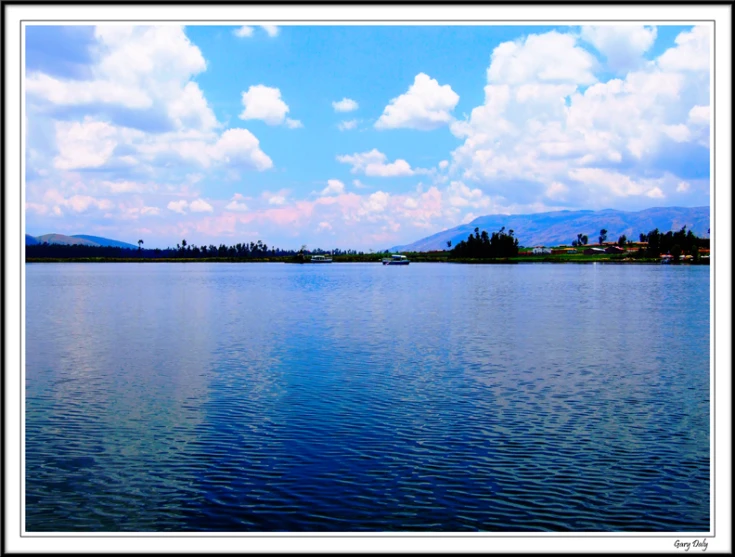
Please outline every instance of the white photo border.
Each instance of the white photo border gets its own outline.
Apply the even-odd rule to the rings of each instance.
[[[4,355],[4,521],[5,551],[12,553],[111,552],[221,553],[314,552],[425,552],[429,553],[494,552],[680,552],[674,542],[706,539],[711,552],[731,552],[731,333],[732,175],[731,168],[732,74],[732,6],[728,3],[719,4],[593,5],[360,5],[147,5],[61,4],[29,5],[4,3],[4,144],[3,209]],[[710,303],[711,321],[711,430],[712,462],[711,503],[712,531],[700,534],[502,534],[256,534],[27,534],[23,532],[23,506],[24,309],[24,198],[23,81],[24,55],[22,43],[24,21],[42,24],[142,23],[204,25],[276,24],[280,26],[349,24],[403,25],[532,25],[628,22],[671,24],[712,23],[714,29],[712,55],[712,106],[711,193],[712,255]]]

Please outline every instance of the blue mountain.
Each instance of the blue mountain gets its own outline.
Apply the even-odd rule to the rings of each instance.
[[[61,234],[51,233],[53,234],[47,234],[36,237],[36,239],[39,243],[43,243],[67,245],[84,245],[95,246],[97,244],[88,240],[80,238],[76,238]]]
[[[79,238],[91,241],[101,246],[108,247],[117,247],[131,249],[138,249],[139,246],[128,243],[96,236],[88,235],[84,235],[83,234],[71,236],[74,238]]]
[[[543,246],[568,245],[580,234],[588,235],[589,243],[596,243],[601,229],[607,229],[607,241],[616,241],[623,233],[629,240],[637,241],[641,233],[647,233],[656,228],[663,232],[678,231],[684,226],[699,237],[708,237],[710,225],[710,206],[685,208],[681,207],[668,207],[652,208],[634,212],[619,211],[610,209],[595,211],[590,210],[562,211],[520,215],[490,215],[478,217],[469,223],[434,234],[407,245],[395,246],[389,251],[428,251],[448,249],[447,242],[451,241],[453,246],[465,239],[477,228],[491,233],[505,227],[506,231],[512,229],[521,246]]]
[[[43,243],[67,245],[81,245],[125,248],[130,249],[137,249],[139,246],[119,241],[95,236],[79,234],[79,235],[70,236],[59,234],[47,234],[36,237],[26,234],[26,245],[33,245]]]

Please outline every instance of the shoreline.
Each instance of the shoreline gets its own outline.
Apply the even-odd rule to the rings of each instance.
[[[504,264],[646,264],[663,265],[660,259],[645,258],[637,259],[617,259],[609,257],[591,256],[584,259],[578,258],[570,259],[569,256],[558,258],[553,255],[543,257],[519,257],[499,259],[459,259],[437,258],[418,258],[410,259],[411,263],[479,264],[483,265]],[[311,265],[314,263],[306,262],[290,261],[279,258],[249,259],[227,258],[27,258],[24,263],[244,263],[286,263],[304,265]],[[334,260],[333,263],[370,263],[381,264],[381,260],[373,258],[346,258],[342,260]],[[695,262],[691,261],[672,263],[666,265],[710,265],[709,260],[702,262]]]

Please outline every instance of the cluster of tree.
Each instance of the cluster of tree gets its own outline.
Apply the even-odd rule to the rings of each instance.
[[[514,237],[514,230],[509,230],[506,234],[504,226],[497,232],[493,232],[491,236],[484,229],[481,233],[478,227],[474,229],[474,234],[469,234],[468,239],[460,242],[450,251],[450,258],[473,258],[482,259],[514,257],[518,255],[519,248],[518,239]]]
[[[577,239],[571,242],[573,247],[583,246],[588,244],[588,236],[580,233],[581,234],[577,234]],[[599,244],[603,244],[607,239],[608,230],[603,228],[600,231],[598,238]],[[625,235],[619,236],[618,244],[622,246],[628,241]]]
[[[680,255],[685,254],[692,255],[695,260],[699,258],[699,248],[709,248],[709,239],[697,237],[691,230],[687,231],[685,225],[678,232],[670,231],[663,233],[656,228],[647,234],[643,233],[639,235],[640,242],[647,242],[647,246],[639,249],[636,253],[639,257],[658,257],[662,254],[671,254],[677,262]],[[587,236],[578,233],[577,240],[572,242],[573,247],[587,245]],[[633,243],[624,234],[618,237],[617,244],[622,247],[629,246]],[[607,240],[607,229],[601,229],[599,237],[600,245]]]
[[[334,256],[338,256],[363,255],[364,252],[350,249],[347,250],[335,249],[330,252],[320,249],[322,248],[318,248],[309,252],[315,254],[325,254],[330,253]]]
[[[649,257],[657,257],[661,254],[671,254],[676,262],[681,254],[687,254],[692,255],[695,260],[699,258],[699,248],[709,248],[709,239],[697,237],[691,230],[686,231],[686,226],[683,226],[678,232],[669,231],[662,234],[657,228],[646,234],[640,233],[640,241],[649,243],[646,248],[639,250]]]
[[[572,246],[575,247],[580,246],[587,245],[588,241],[588,236],[583,234],[577,234],[577,239],[572,241]]]
[[[641,233],[639,236],[641,242],[648,242],[650,253],[668,253],[673,246],[678,245],[685,253],[693,252],[696,245],[698,247],[709,246],[708,239],[699,238],[693,234],[691,230],[687,231],[685,226],[677,232],[671,231],[664,234],[655,229],[647,234]],[[587,245],[588,241],[587,235],[577,234],[577,239],[571,243],[574,247]],[[624,234],[619,236],[617,244],[622,247],[632,244],[632,241]],[[601,245],[607,240],[607,229],[601,229],[598,239]]]
[[[46,243],[26,246],[26,258],[66,259],[99,258],[111,258],[178,259],[182,258],[191,259],[209,258],[248,259],[259,259],[294,256],[299,253],[312,254],[324,254],[330,252],[320,249],[308,251],[304,245],[301,250],[286,250],[269,246],[261,241],[246,243],[239,243],[229,246],[222,244],[218,245],[200,246],[189,244],[184,240],[174,248],[169,247],[164,249],[143,249],[143,240],[138,240],[138,249],[81,245],[74,245],[52,244]],[[337,249],[331,252],[335,255],[363,255],[355,250],[341,250]]]

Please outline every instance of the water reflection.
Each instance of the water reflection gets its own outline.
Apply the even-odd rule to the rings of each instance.
[[[27,265],[26,529],[33,531],[431,531],[705,530],[709,528],[709,280],[707,268],[519,265],[507,266],[417,265],[393,269],[371,264],[312,266],[253,264],[76,265]]]

